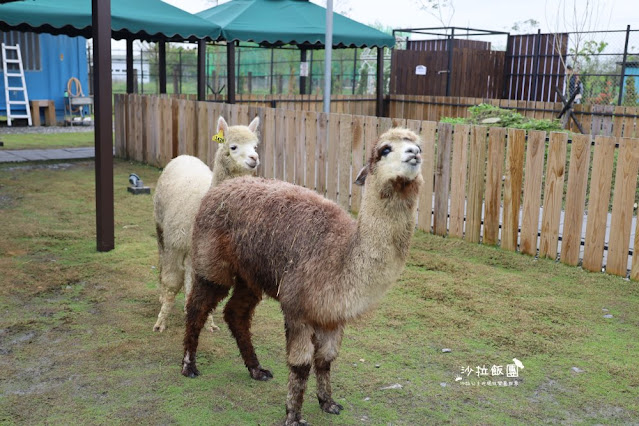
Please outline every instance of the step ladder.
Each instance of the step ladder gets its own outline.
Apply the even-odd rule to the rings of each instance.
[[[20,48],[18,44],[11,46],[2,43],[2,58],[4,81],[7,116],[7,125],[12,126],[12,119],[21,118],[27,118],[29,126],[32,126],[32,119],[25,80]],[[12,112],[12,106],[24,106],[25,113],[16,113]],[[11,92],[17,93],[13,100],[10,96]]]

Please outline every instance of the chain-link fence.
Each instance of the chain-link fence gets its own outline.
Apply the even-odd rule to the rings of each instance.
[[[236,93],[261,95],[272,94],[292,95],[300,93],[300,71],[301,53],[297,47],[266,48],[243,44],[235,49],[236,63]],[[337,95],[342,94],[375,94],[377,50],[365,48],[333,50],[332,61],[332,93]],[[166,50],[167,93],[197,94],[197,50],[193,44],[169,43]],[[159,60],[158,45],[151,43],[142,43],[134,46],[133,61],[135,76],[134,91],[147,94],[159,92],[159,79],[158,64]],[[226,96],[227,72],[226,45],[208,44],[206,51],[206,75],[207,95]],[[306,59],[308,66],[305,94],[322,94],[324,83],[324,50],[307,50]],[[126,92],[126,50],[114,50],[112,56],[113,93],[122,93]],[[390,51],[385,48],[385,89],[390,75]]]

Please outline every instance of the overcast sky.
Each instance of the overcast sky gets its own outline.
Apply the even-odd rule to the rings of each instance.
[[[598,6],[599,14],[589,26],[589,30],[598,29],[623,30],[628,24],[634,29],[639,29],[639,0],[634,0],[451,0],[455,8],[451,23],[452,26],[502,31],[509,31],[513,23],[534,19],[540,22],[542,31],[547,32],[555,30],[574,30],[574,24],[563,28],[558,28],[557,10],[559,5],[566,5],[570,7],[576,3],[580,11],[588,4]],[[420,0],[334,0],[334,7],[337,12],[345,12],[351,18],[366,24],[381,23],[384,27],[399,28],[439,27],[442,23],[430,14],[420,9]],[[164,1],[193,13],[212,7],[218,2],[211,0],[164,0]],[[444,17],[447,22],[450,11],[444,8]],[[325,4],[325,1],[313,0],[314,3]],[[229,0],[219,0],[220,5]]]

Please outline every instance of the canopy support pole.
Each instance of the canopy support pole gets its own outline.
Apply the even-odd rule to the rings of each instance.
[[[232,104],[236,103],[235,98],[235,41],[227,41],[227,103]]]
[[[198,40],[197,57],[197,95],[198,101],[204,101],[206,97],[206,73],[205,69],[206,53],[206,44],[205,40],[200,39],[202,40]]]
[[[133,53],[133,39],[127,39],[126,42],[126,93],[130,94],[134,93],[134,76]]]
[[[383,103],[384,87],[383,71],[384,67],[384,48],[377,46],[377,69],[376,92],[376,115],[380,117],[384,116],[384,107]]]
[[[98,252],[105,252],[114,249],[114,206],[113,183],[112,95],[111,56],[111,13],[110,0],[92,0],[92,22],[93,52],[95,72],[94,86],[95,108],[95,163],[96,185],[96,214],[97,248]]]
[[[325,72],[324,85],[323,108],[324,113],[330,113],[331,90],[332,74],[331,76],[332,56],[333,10],[333,0],[327,0],[326,17],[325,51]]]
[[[167,75],[166,72],[166,41],[163,40],[159,42],[159,56],[158,60],[159,72],[159,94],[166,94]]]

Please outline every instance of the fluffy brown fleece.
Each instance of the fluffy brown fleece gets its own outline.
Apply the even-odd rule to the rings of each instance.
[[[193,378],[198,374],[195,358],[199,334],[207,314],[234,287],[233,295],[225,307],[225,319],[237,342],[244,361],[252,377],[259,380],[269,380],[271,373],[260,366],[251,341],[250,324],[254,309],[264,293],[280,302],[285,321],[288,362],[290,369],[286,424],[302,423],[301,408],[308,374],[313,363],[317,377],[319,402],[324,411],[337,414],[343,408],[332,400],[330,384],[330,364],[337,356],[345,323],[359,316],[377,303],[386,290],[399,276],[403,268],[413,233],[418,191],[423,180],[420,173],[421,157],[417,134],[405,129],[392,129],[380,138],[358,180],[366,183],[358,221],[354,220],[336,204],[307,189],[284,182],[246,177],[229,180],[210,190],[203,200],[194,225],[192,250],[195,287],[187,302],[187,324],[184,343],[185,349],[182,373]]]

